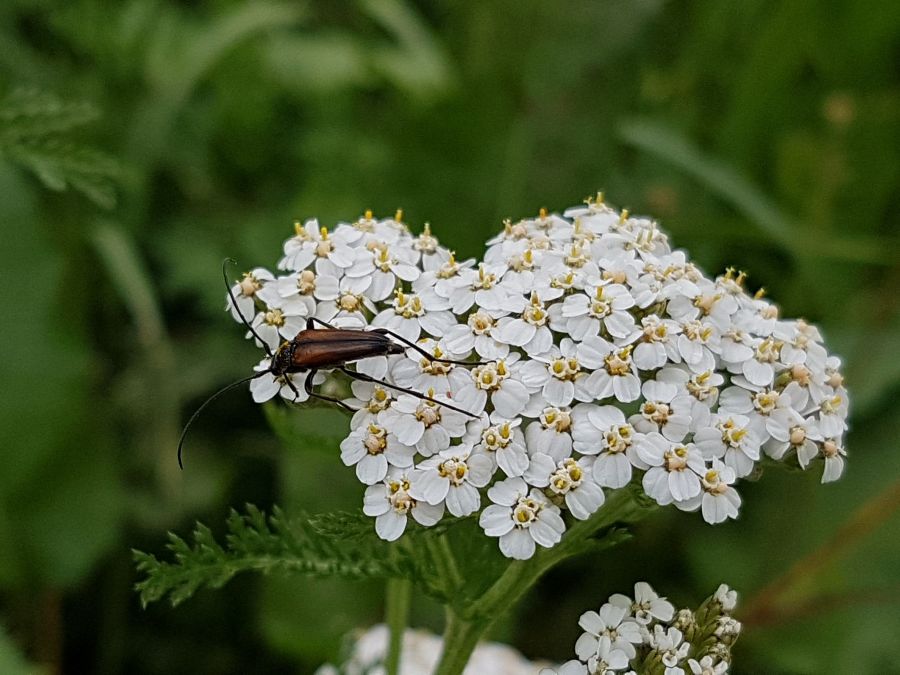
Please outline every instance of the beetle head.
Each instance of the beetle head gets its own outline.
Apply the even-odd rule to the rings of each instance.
[[[270,372],[277,377],[287,373],[293,362],[293,343],[289,341],[285,341],[279,347],[272,358]]]

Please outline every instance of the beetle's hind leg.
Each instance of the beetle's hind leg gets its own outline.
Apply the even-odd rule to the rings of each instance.
[[[389,336],[415,350],[430,361],[457,365],[472,366],[483,365],[488,362],[478,361],[471,361],[447,359],[436,357],[417,344],[398,334],[386,328],[376,328],[371,332],[378,332]]]
[[[313,380],[317,370],[310,370],[304,381],[304,389],[309,397],[336,404],[341,407],[351,412],[356,412],[356,409],[350,406],[340,399],[315,392],[313,388]]]
[[[362,381],[374,383],[393,390],[408,394],[415,397],[435,404],[474,418],[479,418],[477,414],[470,412],[446,402],[437,400],[427,395],[412,389],[404,388],[350,369],[343,366],[338,368],[350,377]]]

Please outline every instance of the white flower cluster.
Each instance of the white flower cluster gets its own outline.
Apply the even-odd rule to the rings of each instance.
[[[483,262],[459,261],[433,237],[429,227],[415,237],[400,217],[377,220],[370,214],[329,231],[314,220],[296,226],[296,234],[285,242],[278,275],[257,267],[232,288],[237,307],[227,306],[237,321],[243,313],[272,352],[294,339],[310,317],[342,328],[386,329],[425,350],[367,358],[352,365],[362,379],[352,382],[350,433],[341,444],[341,458],[367,487],[364,508],[382,538],[393,541],[403,533],[409,516],[424,526],[436,524],[446,512],[458,518],[480,512],[480,525],[508,557],[524,559],[560,541],[566,527],[565,511],[574,519],[586,519],[604,504],[604,493],[637,481],[657,503],[700,512],[709,524],[736,517],[741,501],[734,484],[751,473],[763,456],[807,467],[822,457],[823,482],[837,479],[843,472],[847,401],[838,359],[826,353],[818,330],[804,321],[779,318],[778,306],[745,291],[743,273],[707,278],[681,251],[673,250],[655,222],[614,211],[597,198],[557,216],[543,211],[535,218],[505,223],[504,231],[489,241]],[[275,375],[266,357],[250,387],[258,403],[279,395],[295,403],[309,398],[305,386],[324,383],[327,368],[308,381],[305,373]]]
[[[578,658],[567,662],[557,669],[544,668],[539,675],[600,675],[611,673],[659,672],[669,675],[722,675],[728,671],[731,660],[730,650],[740,633],[741,624],[731,616],[737,600],[736,593],[724,584],[697,610],[684,609],[677,611],[671,603],[661,597],[646,582],[637,582],[633,599],[621,594],[615,594],[597,611],[587,611],[580,617],[579,625],[585,631],[576,642],[575,651]]]
[[[387,671],[384,665],[389,641],[389,631],[386,625],[380,624],[368,629],[356,638],[346,659],[340,666],[325,664],[316,671],[314,675],[385,675]],[[510,646],[494,642],[481,642],[475,648],[462,675],[535,675],[544,664],[530,661]],[[399,675],[432,675],[443,650],[443,638],[423,630],[407,629],[404,633],[400,660]]]
[[[601,675],[608,673],[660,672],[666,675],[725,675],[731,662],[731,649],[741,632],[741,624],[731,616],[737,600],[736,593],[724,584],[696,610],[684,609],[676,611],[672,604],[660,596],[646,582],[637,582],[634,588],[634,598],[615,593],[598,611],[586,611],[578,622],[584,631],[575,644],[577,658],[557,667],[543,667],[544,663],[529,661],[511,647],[498,643],[478,643],[464,671],[464,675],[481,675],[485,673],[560,675]],[[378,624],[355,638],[348,656],[340,668],[328,663],[317,670],[315,675],[383,675],[389,637],[388,627]],[[433,672],[443,648],[442,639],[425,631],[408,629],[404,632],[400,663],[400,675],[426,675]]]

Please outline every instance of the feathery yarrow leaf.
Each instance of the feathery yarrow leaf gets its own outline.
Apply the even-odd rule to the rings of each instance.
[[[363,533],[364,518],[355,514],[339,513],[289,519],[277,507],[270,516],[251,504],[242,515],[233,509],[227,520],[227,532],[222,546],[207,526],[197,523],[190,543],[170,532],[168,548],[174,560],[168,563],[142,551],[134,551],[137,568],[145,577],[136,585],[144,605],[168,597],[173,606],[189,598],[201,587],[220,588],[239,572],[252,570],[264,572],[290,572],[318,576],[342,576],[355,579],[410,575],[418,566],[402,562],[402,553],[389,551],[387,543],[378,539],[367,530]]]
[[[103,152],[79,142],[73,138],[76,129],[99,118],[99,111],[89,103],[65,101],[52,93],[33,89],[22,88],[11,91],[0,103],[0,155],[32,171],[48,190],[61,191],[69,187],[80,192],[103,209],[115,206],[115,179],[119,173],[119,167],[115,159]]]

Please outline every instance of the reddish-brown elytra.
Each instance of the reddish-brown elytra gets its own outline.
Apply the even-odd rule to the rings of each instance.
[[[426,400],[471,417],[478,417],[475,414],[411,389],[398,386],[345,367],[351,363],[367,358],[402,353],[411,348],[430,361],[462,365],[480,365],[476,362],[438,358],[410,340],[385,328],[363,329],[338,328],[316,317],[308,317],[305,328],[293,338],[282,343],[274,353],[242,314],[228,282],[225,265],[236,261],[227,258],[223,263],[223,276],[230,300],[242,322],[262,346],[270,360],[269,368],[225,386],[213,394],[200,405],[185,425],[178,444],[178,464],[183,468],[182,451],[187,432],[201,411],[220,395],[232,388],[267,374],[284,378],[284,382],[294,393],[297,399],[300,395],[293,382],[286,375],[305,372],[304,390],[308,396],[336,404],[350,411],[356,410],[339,399],[316,392],[313,388],[315,375],[319,369],[336,369],[355,379],[373,383]]]

